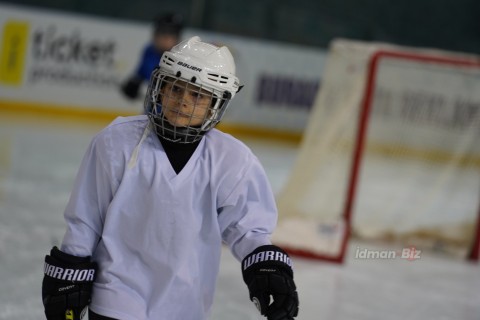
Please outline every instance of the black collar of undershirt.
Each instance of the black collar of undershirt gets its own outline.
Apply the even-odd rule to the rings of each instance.
[[[177,174],[182,170],[189,160],[195,151],[201,141],[201,140],[191,143],[176,143],[159,136],[159,139],[164,149],[172,167]]]

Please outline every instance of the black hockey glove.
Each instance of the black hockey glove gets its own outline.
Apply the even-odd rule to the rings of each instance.
[[[243,278],[249,289],[250,297],[262,315],[266,316],[268,320],[291,320],[297,316],[299,303],[298,296],[293,278],[293,272],[288,254],[278,247],[273,245],[261,246],[245,257],[242,263]],[[270,304],[270,295],[274,299]]]
[[[77,320],[82,319],[86,310],[85,308],[90,302],[92,286],[94,281],[97,267],[96,262],[90,262],[90,257],[83,258],[70,255],[60,251],[57,247],[53,247],[49,255],[45,256],[44,277],[42,287],[42,295],[46,318],[49,320]]]
[[[132,100],[137,98],[139,93],[140,85],[141,87],[142,79],[137,76],[133,76],[130,78],[121,85],[121,90],[126,97]]]

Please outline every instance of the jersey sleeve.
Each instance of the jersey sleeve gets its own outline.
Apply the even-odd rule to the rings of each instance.
[[[74,185],[70,198],[64,213],[67,229],[61,247],[61,251],[77,256],[88,256],[92,255],[101,237],[106,211],[113,197],[113,190],[114,182],[102,162],[101,155],[97,141],[94,139],[91,143],[83,159],[78,173]]]
[[[239,180],[225,200],[219,206],[218,211],[219,215],[218,217],[223,240],[230,248],[233,255],[240,261],[247,255],[259,246],[264,245],[271,244],[270,236],[276,226],[277,218],[277,210],[273,193],[266,175],[261,165],[256,157],[252,156],[251,161],[244,171],[238,173]]]

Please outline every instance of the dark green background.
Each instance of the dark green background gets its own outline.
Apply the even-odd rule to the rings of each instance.
[[[215,31],[260,38],[320,47],[326,47],[332,38],[339,37],[367,40],[374,40],[414,46],[433,47],[480,54],[480,0],[346,0],[320,0],[316,1],[300,0],[245,0],[241,1],[221,0],[173,0],[169,1],[139,0],[19,0],[6,2],[92,15],[148,22],[157,14],[174,11],[182,13],[185,17],[189,26]]]

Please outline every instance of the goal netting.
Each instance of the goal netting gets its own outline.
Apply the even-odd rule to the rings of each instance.
[[[461,257],[478,259],[480,190],[480,57],[437,50],[401,47],[387,44],[366,43],[341,39],[334,41],[330,47],[321,87],[312,110],[296,162],[286,185],[277,198],[280,215],[277,229],[273,236],[273,241],[294,253],[339,262],[344,259],[350,236],[449,253]]]

